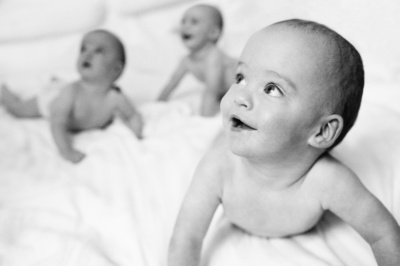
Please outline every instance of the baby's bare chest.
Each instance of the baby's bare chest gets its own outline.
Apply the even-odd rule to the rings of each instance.
[[[226,217],[235,225],[253,234],[265,237],[282,237],[301,233],[306,231],[313,227],[319,220],[323,212],[317,199],[305,189],[300,188],[283,191],[275,191],[267,190],[253,185],[245,184],[232,183],[224,185],[222,203]]]
[[[71,115],[71,123],[74,128],[81,130],[95,128],[101,128],[108,124],[114,115],[113,106],[107,98],[96,99],[92,99],[87,97],[76,99],[74,104]]]
[[[199,81],[204,82],[206,81],[206,67],[208,67],[205,61],[203,60],[198,60],[196,61],[192,60],[188,60],[186,65],[189,72],[191,72]]]

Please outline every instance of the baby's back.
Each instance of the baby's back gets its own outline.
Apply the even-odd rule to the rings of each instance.
[[[224,76],[223,82],[224,80],[224,85],[221,91],[222,96],[221,97],[229,90],[230,86],[234,83],[236,74],[237,64],[238,60],[229,56],[221,51],[221,58],[224,71],[223,70]]]

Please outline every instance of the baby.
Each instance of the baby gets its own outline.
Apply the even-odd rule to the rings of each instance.
[[[222,204],[225,216],[233,224],[251,234],[263,237],[284,237],[303,233],[315,226],[325,211],[330,211],[352,226],[370,245],[379,265],[400,265],[400,229],[395,219],[377,198],[364,187],[354,172],[327,152],[341,142],[356,120],[362,97],[364,82],[364,75],[361,57],[351,44],[333,30],[314,22],[299,20],[289,20],[274,24],[255,33],[246,44],[238,64],[236,80],[222,100],[221,109],[227,142],[216,147],[203,158],[197,169],[180,211],[169,248],[169,265],[199,265],[203,239],[218,206]]]
[[[215,7],[203,4],[199,4],[192,7],[185,13],[181,23],[180,33],[183,43],[189,49],[189,54],[183,58],[166,86],[157,100],[166,101],[185,75],[189,72],[193,74],[198,80],[205,83],[206,88],[201,100],[200,114],[203,116],[212,116],[219,112],[220,101],[230,86],[234,81],[234,77],[237,61],[223,53],[217,46],[217,42],[222,32],[223,26],[223,19],[219,10]]]
[[[53,137],[61,155],[67,160],[74,163],[79,163],[86,155],[72,146],[71,133],[98,128],[103,128],[111,122],[116,114],[120,116],[139,138],[141,135],[143,123],[140,113],[132,105],[128,99],[114,84],[123,71],[125,64],[125,51],[122,43],[115,35],[105,30],[97,30],[87,33],[83,38],[77,65],[77,69],[81,78],[74,82],[66,84],[48,101],[48,105],[41,109],[41,96],[24,101],[19,98],[4,86],[1,87],[2,103],[9,112],[18,117],[34,118],[48,115]]]

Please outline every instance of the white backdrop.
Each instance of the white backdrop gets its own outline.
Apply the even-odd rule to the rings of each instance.
[[[82,34],[93,28],[103,27],[111,29],[118,34],[125,43],[129,57],[127,68],[120,82],[127,91],[140,102],[154,100],[181,55],[186,52],[175,31],[186,8],[195,3],[202,2],[195,0],[151,0],[147,1],[121,0],[1,0],[0,5],[0,80],[15,84],[18,89],[28,94],[34,93],[50,75],[55,75],[71,77],[75,74],[75,62]],[[400,35],[398,30],[400,25],[400,2],[395,0],[361,0],[309,0],[305,1],[287,0],[210,0],[205,2],[217,5],[222,10],[225,20],[225,31],[219,45],[233,56],[238,57],[247,39],[254,31],[277,21],[294,17],[313,20],[327,25],[337,31],[354,44],[361,54],[364,61],[366,73],[366,90],[377,84],[393,93],[394,89],[400,82]]]

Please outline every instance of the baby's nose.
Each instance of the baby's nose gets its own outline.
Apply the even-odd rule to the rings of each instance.
[[[93,57],[93,52],[90,52],[90,51],[86,53],[85,56],[86,59],[91,59],[92,55]]]
[[[249,93],[244,90],[240,90],[235,96],[234,101],[234,103],[240,107],[247,109],[251,109],[252,108],[252,104],[251,97],[249,94]]]
[[[89,59],[93,56],[93,52],[91,51],[84,51],[81,55],[82,59],[87,60],[91,60]]]

